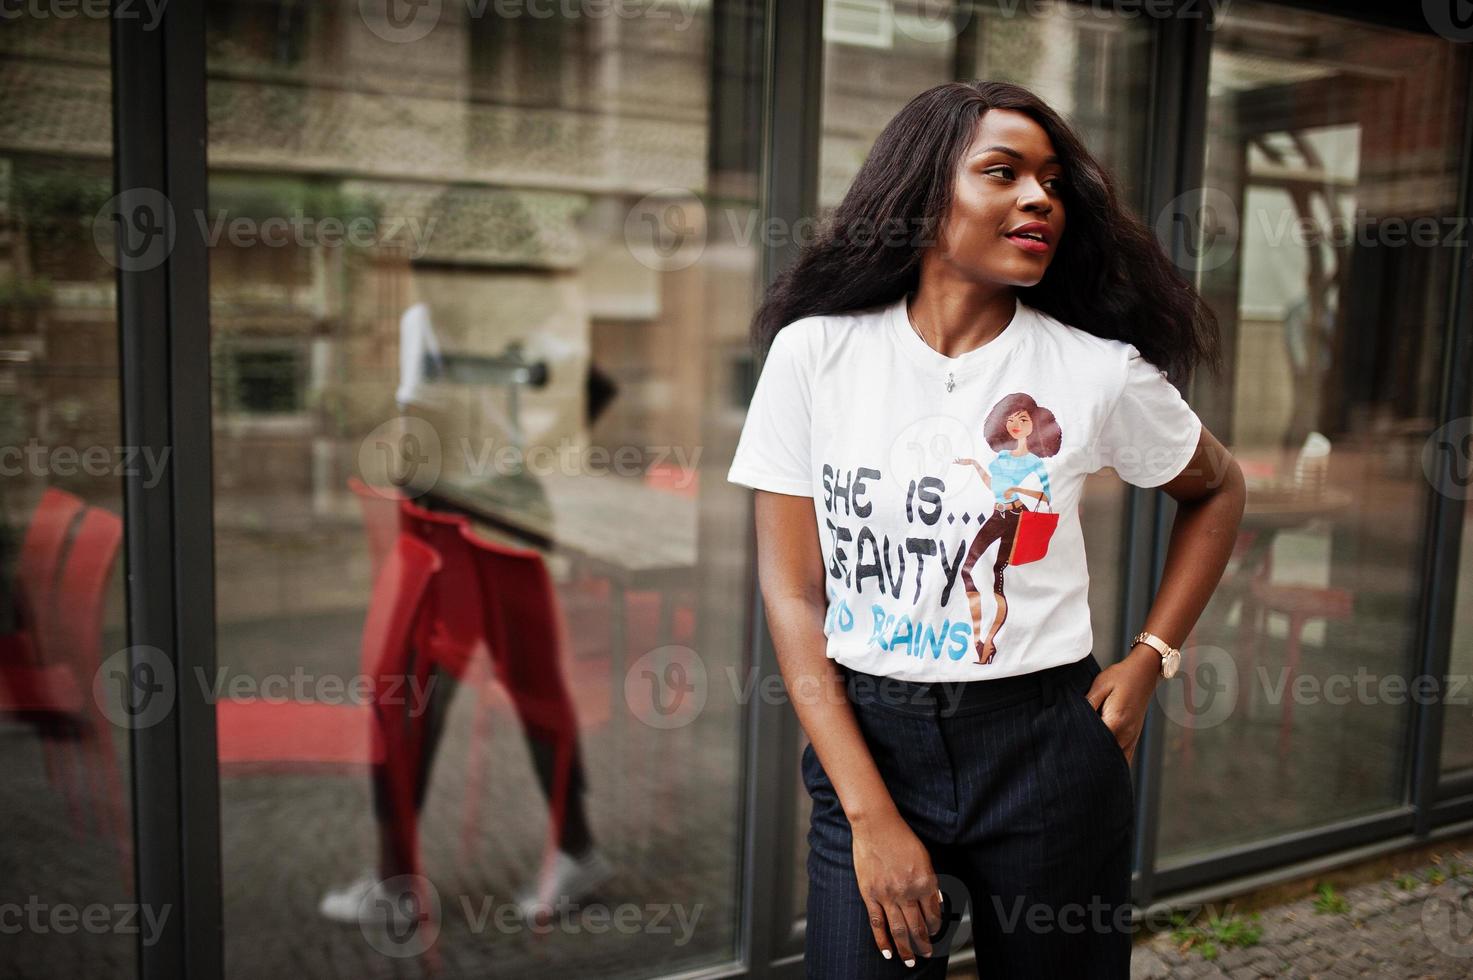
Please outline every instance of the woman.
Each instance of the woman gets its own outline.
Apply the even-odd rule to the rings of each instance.
[[[793,698],[808,739],[801,770],[812,800],[806,957],[809,977],[945,976],[947,949],[931,940],[969,898],[980,974],[1010,977],[1127,977],[1130,952],[1129,855],[1133,806],[1129,766],[1153,690],[1206,604],[1226,564],[1244,504],[1242,473],[1165,376],[1220,359],[1213,315],[1118,196],[1112,180],[1058,115],[1029,91],[1009,83],[944,83],[917,96],[888,124],[825,229],[774,282],[753,321],[754,340],[767,353],[728,479],[756,489],[757,571],[781,671]],[[955,460],[976,458],[990,408],[1016,393],[1047,407],[1067,439],[1048,460],[1048,490],[1006,486],[1002,497],[1046,495],[1058,520],[1042,557],[1010,571],[1007,654],[977,662],[975,621],[955,581],[995,510],[996,494]],[[1179,502],[1161,587],[1129,651],[1103,650],[1104,670],[1095,664],[1079,503],[1086,476],[1108,465],[1133,486],[1162,488]],[[1042,460],[1038,444],[1014,424],[1019,440]]]
[[[989,664],[997,652],[994,638],[1007,616],[1007,603],[1003,588],[1003,569],[1009,564],[1023,505],[1020,493],[1046,504],[1049,500],[1048,472],[1042,457],[1052,457],[1059,451],[1062,437],[1054,414],[1040,407],[1026,394],[1017,393],[1004,397],[990,412],[983,429],[987,443],[998,453],[986,471],[974,458],[958,458],[953,462],[972,466],[995,496],[994,511],[982,525],[967,552],[960,573],[968,594],[970,611],[977,637],[978,663]],[[970,571],[992,541],[999,542],[994,568],[993,590],[997,609],[985,641],[981,636],[981,598]],[[1041,488],[1034,490],[1019,486],[1029,476],[1037,476]],[[1040,420],[1036,437],[1034,418]]]

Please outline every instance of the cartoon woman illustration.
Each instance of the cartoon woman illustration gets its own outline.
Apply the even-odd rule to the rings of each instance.
[[[1008,563],[1023,504],[1020,494],[1035,498],[1040,504],[1050,501],[1049,476],[1043,460],[1058,454],[1063,436],[1053,413],[1037,404],[1030,395],[1015,392],[1002,398],[991,410],[984,423],[984,437],[991,448],[999,453],[985,469],[975,458],[956,458],[953,462],[974,467],[995,498],[993,511],[981,525],[959,570],[968,597],[979,664],[990,664],[997,652],[993,639],[1007,616],[1007,603],[1003,587],[1003,571]],[[1000,542],[993,568],[993,589],[997,610],[988,635],[981,640],[981,597],[970,570],[993,541]],[[1026,489],[1020,486],[1030,474],[1037,474],[1042,490]]]

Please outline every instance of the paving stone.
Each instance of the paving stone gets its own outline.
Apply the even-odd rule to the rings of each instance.
[[[1131,980],[1161,980],[1170,976],[1170,969],[1158,953],[1151,949],[1143,947],[1137,947],[1132,958],[1131,969]]]
[[[1465,950],[1455,940],[1429,936],[1422,922],[1423,908],[1437,889],[1422,879],[1411,889],[1400,888],[1392,878],[1340,890],[1351,910],[1347,913],[1318,914],[1312,897],[1261,911],[1262,940],[1257,946],[1220,948],[1218,959],[1209,963],[1195,949],[1183,953],[1168,932],[1145,939],[1136,947],[1131,976],[1140,980],[1218,978],[1241,980],[1264,977],[1282,977],[1297,980],[1340,980],[1344,978],[1381,978],[1385,980],[1456,980],[1473,977],[1473,956],[1455,956]],[[1464,851],[1444,855],[1443,868],[1473,868],[1473,857]],[[1421,878],[1433,869],[1429,867],[1418,871]],[[1462,878],[1473,884],[1473,872]]]

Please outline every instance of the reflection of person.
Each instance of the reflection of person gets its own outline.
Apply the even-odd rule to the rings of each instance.
[[[542,905],[551,905],[554,898],[568,897],[568,901],[579,901],[608,879],[613,870],[603,853],[596,848],[586,812],[586,776],[576,730],[550,731],[536,719],[537,710],[526,708],[527,698],[512,690],[538,785],[550,806],[561,796],[566,800],[560,811],[551,815],[557,830],[557,853],[547,878],[526,886],[516,898],[523,915],[530,917]],[[328,894],[322,901],[322,912],[330,918],[356,922],[365,889],[407,873],[414,867],[412,856],[400,852],[400,838],[386,831],[390,815],[387,772],[376,766],[372,780],[375,815],[380,831],[380,860],[376,875],[370,874],[346,888]],[[414,797],[415,810],[422,813],[432,767],[442,738],[450,702],[461,685],[453,673],[436,664],[431,666],[426,687],[430,694]],[[558,745],[569,745],[573,754],[566,769],[567,788],[559,794]]]
[[[972,466],[995,496],[993,511],[979,529],[961,565],[960,576],[967,592],[974,629],[974,639],[979,663],[990,664],[996,652],[993,639],[1007,617],[1007,603],[1003,587],[1003,571],[1009,560],[1023,505],[1019,495],[1027,495],[1044,504],[1049,501],[1049,474],[1042,458],[1057,455],[1062,436],[1052,412],[1038,406],[1028,394],[1016,393],[1003,398],[993,409],[984,425],[984,437],[998,455],[985,470],[975,459],[959,458],[953,462]],[[981,597],[970,572],[984,551],[995,541],[999,543],[993,571],[993,591],[997,610],[985,641],[981,636]],[[1020,485],[1030,476],[1037,476],[1042,490],[1027,489]]]
[[[523,915],[530,917],[564,896],[575,902],[585,897],[611,876],[612,866],[595,845],[586,810],[586,780],[576,722],[560,673],[545,670],[546,661],[528,657],[508,659],[509,651],[491,650],[497,677],[513,701],[542,794],[549,804],[558,847],[550,866],[540,871],[537,881],[520,891],[516,901]],[[475,641],[483,611],[474,591],[459,592],[459,581],[443,581],[430,602],[435,603],[432,626],[416,635],[406,676],[421,679],[429,701],[425,704],[413,799],[414,810],[421,813],[449,709],[472,656],[485,655],[486,647]],[[414,872],[415,860],[405,836],[393,832],[389,774],[386,766],[374,765],[371,779],[380,850],[377,868],[366,869],[348,885],[328,891],[319,904],[321,914],[336,921],[355,922],[365,915],[378,916],[399,904],[385,889],[385,883]],[[458,564],[445,566],[447,571],[463,573],[471,570]],[[514,634],[521,631],[516,624],[508,625]],[[419,662],[429,655],[428,666]]]
[[[1112,179],[1059,114],[1025,88],[999,81],[943,83],[916,96],[886,125],[828,225],[772,283],[752,323],[755,345],[765,356],[727,480],[753,488],[758,575],[769,628],[787,690],[844,693],[792,700],[808,740],[800,770],[812,802],[804,963],[808,978],[864,978],[947,975],[945,923],[958,921],[969,896],[979,976],[1128,978],[1132,937],[1128,924],[1133,805],[1130,764],[1152,694],[1176,661],[1152,647],[1185,639],[1221,576],[1243,515],[1242,473],[1163,372],[1219,361],[1220,335],[1210,309],[1119,196]],[[1084,543],[1078,512],[1087,475],[1108,465],[1135,487],[1161,487],[1179,502],[1164,580],[1136,643],[1102,670],[1094,656]],[[966,576],[965,612],[955,574],[995,542],[1004,556],[1029,498],[1059,515],[1044,556],[1024,574],[1011,574],[1003,607],[1000,563],[993,568],[1000,620],[1007,607],[1007,650],[976,646],[978,592]],[[999,458],[978,469],[991,492],[984,519],[925,454],[896,450],[954,427],[983,432]],[[1074,909],[1091,909],[1080,929],[1020,928],[1018,909],[1062,923]],[[873,228],[923,228],[927,233],[877,243]],[[866,615],[829,616],[842,602]]]
[[[586,812],[586,778],[571,701],[560,677],[527,658],[510,659],[508,650],[491,649],[497,676],[514,702],[541,791],[551,807],[557,847],[553,860],[516,898],[523,916],[542,915],[556,900],[580,901],[610,877],[614,870],[603,853],[596,848]],[[427,675],[428,699],[412,800],[416,813],[422,810],[450,703],[473,654],[487,649],[477,643],[485,613],[473,568],[457,563],[442,570],[432,591],[439,597],[435,628],[416,638],[408,676]],[[371,779],[380,850],[377,868],[365,868],[351,883],[329,890],[319,902],[319,913],[338,922],[358,922],[364,915],[379,917],[402,908],[401,896],[390,894],[384,884],[412,872],[416,864],[403,836],[393,832],[388,769],[374,766]],[[401,414],[415,408],[442,408],[448,401],[444,391],[425,386],[424,359],[438,360],[441,355],[426,303],[416,299],[401,316],[401,377],[396,396]],[[545,489],[533,474],[519,470],[492,475],[503,497],[514,500],[518,508],[547,513],[549,505]],[[388,525],[425,524],[419,533],[434,535],[435,527],[398,512],[398,503],[388,501]],[[433,505],[434,497],[410,468],[403,468],[401,484],[424,492],[417,505]],[[447,547],[461,547],[457,529],[440,549],[444,559]],[[428,668],[415,671],[420,657],[430,656]],[[440,475],[436,459],[432,475]]]

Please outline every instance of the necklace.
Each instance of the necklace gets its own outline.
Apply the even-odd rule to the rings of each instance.
[[[932,349],[935,350],[935,346],[921,332],[911,317],[909,311],[909,304],[908,299],[905,301],[907,321],[918,337]],[[945,388],[948,393],[953,391],[955,387],[954,373],[949,370],[945,381]]]

